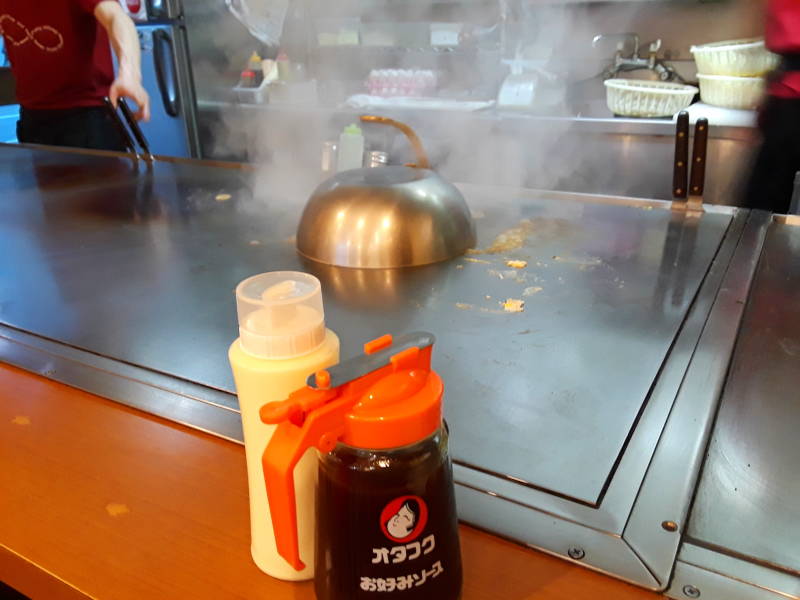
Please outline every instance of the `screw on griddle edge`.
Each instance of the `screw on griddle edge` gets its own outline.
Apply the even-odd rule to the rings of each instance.
[[[684,595],[691,598],[700,598],[701,594],[699,589],[692,585],[685,585],[682,590]]]
[[[585,556],[585,552],[582,548],[578,547],[570,547],[568,550],[568,554],[570,558],[577,560],[583,559]]]

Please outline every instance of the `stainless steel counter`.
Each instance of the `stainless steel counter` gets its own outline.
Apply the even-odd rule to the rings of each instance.
[[[3,360],[234,440],[241,435],[226,351],[236,332],[233,286],[252,273],[283,269],[304,269],[322,278],[328,323],[343,339],[343,356],[354,354],[363,342],[384,333],[426,329],[438,335],[434,366],[444,377],[462,519],[654,589],[666,587],[747,290],[760,225],[745,226],[745,212],[715,207],[697,218],[670,211],[668,203],[465,185],[461,187],[476,217],[480,249],[505,242],[505,248],[418,269],[365,271],[327,268],[300,260],[291,240],[303,201],[253,186],[249,172],[195,162],[157,163],[150,170],[125,158],[0,146],[0,348]],[[501,303],[509,298],[525,300],[524,312],[506,312]],[[508,267],[508,258],[527,261],[525,269]],[[678,530],[665,531],[661,522],[678,521]]]
[[[800,403],[800,219],[776,218],[769,228],[742,327],[693,508],[685,546],[681,552],[674,590],[678,598],[685,585],[693,585],[710,599],[800,597]]]

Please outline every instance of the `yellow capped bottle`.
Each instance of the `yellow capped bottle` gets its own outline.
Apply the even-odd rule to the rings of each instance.
[[[251,528],[251,554],[256,565],[267,574],[280,579],[295,581],[313,579],[315,518],[314,509],[317,459],[313,448],[304,455],[294,472],[300,555],[307,566],[299,571],[293,568],[278,554],[264,481],[262,456],[276,426],[263,424],[258,411],[265,402],[284,400],[294,390],[303,387],[309,374],[336,364],[339,359],[339,340],[335,333],[326,329],[320,282],[313,276],[298,272],[270,272],[251,277],[241,282],[236,289],[239,338],[230,346],[229,355],[239,400],[244,436],[248,476]]]

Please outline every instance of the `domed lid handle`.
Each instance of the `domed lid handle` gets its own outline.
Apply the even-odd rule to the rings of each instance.
[[[409,141],[416,156],[416,164],[411,166],[424,169],[430,169],[430,165],[427,154],[418,136],[411,127],[403,123],[390,118],[374,115],[364,115],[360,117],[362,122],[369,123],[379,123],[389,125],[395,127],[405,134]]]

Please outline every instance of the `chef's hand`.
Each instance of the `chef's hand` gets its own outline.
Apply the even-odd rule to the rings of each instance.
[[[149,121],[150,117],[150,102],[148,93],[143,87],[138,79],[121,73],[114,81],[110,87],[109,98],[116,108],[118,98],[123,97],[132,100],[139,109],[134,113],[137,120]]]

